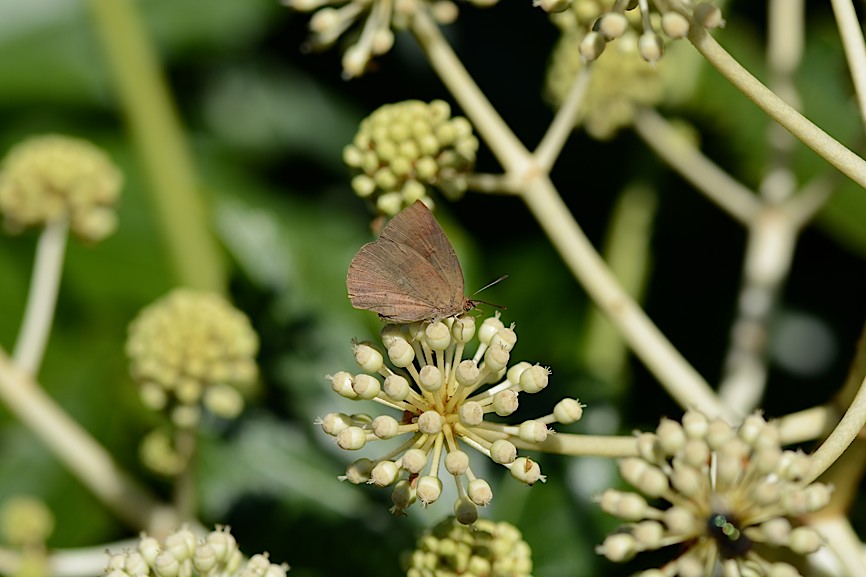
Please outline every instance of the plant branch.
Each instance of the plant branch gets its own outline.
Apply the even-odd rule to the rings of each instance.
[[[743,224],[748,224],[760,208],[760,202],[752,191],[734,179],[726,172],[708,158],[685,136],[653,109],[641,109],[634,119],[634,130],[663,160],[709,199]]]
[[[866,125],[866,43],[853,3],[849,0],[831,0],[834,13],[851,74],[862,121]]]
[[[14,415],[37,436],[72,473],[98,498],[122,520],[137,529],[157,533],[177,525],[177,518],[172,510],[158,501],[118,466],[102,446],[44,392],[30,375],[14,365],[5,352],[0,351],[0,398]]]
[[[772,118],[841,172],[866,189],[866,162],[787,104],[753,76],[743,67],[704,29],[699,26],[692,26],[689,33],[689,39],[701,54],[727,79]]]
[[[112,0],[89,0],[88,4],[101,39],[106,61],[115,79],[119,96],[151,185],[151,190],[178,281],[185,286],[202,290],[221,292],[226,290],[226,272],[221,251],[210,230],[208,210],[201,195],[202,187],[167,86],[161,72],[156,53],[145,31],[135,2]]]
[[[632,436],[616,436],[582,435],[556,432],[556,434],[548,435],[547,439],[540,443],[530,443],[517,438],[508,439],[519,449],[530,450],[572,456],[594,456],[616,458],[621,458],[638,456],[636,439]]]
[[[35,376],[39,370],[51,329],[62,272],[69,226],[67,221],[63,219],[49,222],[39,237],[24,318],[13,353],[15,364],[22,370]]]
[[[539,168],[546,174],[550,172],[566,141],[574,129],[584,96],[591,80],[592,66],[586,65],[580,69],[573,82],[571,87],[562,104],[558,109],[554,118],[534,153],[535,159]]]
[[[817,450],[811,456],[811,470],[805,481],[808,482],[816,479],[828,469],[845,451],[856,438],[866,422],[866,378],[861,383],[859,389],[850,406],[832,432]]]

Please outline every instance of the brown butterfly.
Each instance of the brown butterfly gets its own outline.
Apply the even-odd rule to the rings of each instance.
[[[424,203],[417,200],[414,204],[401,211],[385,226],[377,240],[363,246],[351,261],[347,277],[348,297],[355,308],[375,311],[388,323],[407,323],[430,320],[438,320],[472,310],[479,303],[464,296],[464,279],[461,267],[451,243]]]

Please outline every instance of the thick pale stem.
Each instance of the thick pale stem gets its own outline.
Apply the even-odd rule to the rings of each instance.
[[[702,55],[724,76],[767,114],[828,162],[861,186],[866,188],[866,162],[787,104],[752,75],[704,30],[698,26],[692,26],[689,35],[689,39]]]
[[[806,481],[815,480],[829,468],[845,451],[856,438],[866,422],[866,378],[861,383],[860,387],[850,406],[837,426],[820,447],[811,456],[812,466]]]
[[[40,439],[69,470],[98,498],[122,520],[137,529],[159,534],[169,527],[177,526],[177,518],[170,508],[161,504],[131,477],[120,469],[103,447],[94,439],[41,389],[32,377],[14,365],[4,352],[0,351],[0,398],[11,412]]]
[[[38,373],[52,325],[63,266],[66,244],[68,236],[68,221],[58,220],[48,224],[41,234],[38,242],[28,298],[22,326],[14,348],[13,358],[18,368],[34,376]]]
[[[861,577],[866,575],[866,562],[864,558],[863,544],[851,525],[849,520],[842,515],[835,515],[831,517],[814,519],[809,524],[818,531],[824,539],[826,546],[831,550],[838,560],[846,577]]]
[[[575,276],[596,304],[620,331],[633,350],[675,400],[684,408],[696,408],[710,415],[733,416],[719,401],[709,385],[686,360],[620,285],[574,219],[549,180],[543,177],[537,177],[528,183],[523,198],[527,205]]]
[[[545,173],[549,173],[568,138],[574,129],[583,99],[591,80],[592,65],[587,65],[578,72],[564,101],[557,111],[553,121],[538,146],[534,154],[538,165]]]
[[[831,0],[843,46],[851,73],[861,117],[861,121],[866,123],[866,43],[852,0]]]
[[[608,437],[597,435],[582,435],[563,433],[549,435],[543,443],[528,443],[517,437],[509,439],[518,449],[533,450],[548,453],[572,456],[591,456],[615,458],[638,457],[636,438],[632,436]]]

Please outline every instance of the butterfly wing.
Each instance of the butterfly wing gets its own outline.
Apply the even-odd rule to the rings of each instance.
[[[447,311],[446,317],[461,312],[465,300],[464,291],[464,279],[461,266],[451,243],[440,226],[424,203],[420,201],[416,202],[397,214],[385,227],[380,237],[400,245],[409,247],[423,257],[437,273],[447,287],[447,291],[438,295],[439,308]]]
[[[374,311],[390,322],[405,323],[444,317],[454,313],[444,310],[440,301],[450,288],[426,258],[411,247],[381,237],[376,241],[364,245],[351,261],[347,277],[347,285],[350,301],[355,308]]]

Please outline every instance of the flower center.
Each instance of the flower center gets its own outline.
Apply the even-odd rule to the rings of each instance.
[[[752,541],[743,534],[739,526],[738,520],[733,516],[720,513],[712,513],[707,522],[707,529],[709,533],[718,545],[721,556],[726,559],[730,559],[742,557],[752,548]]]

